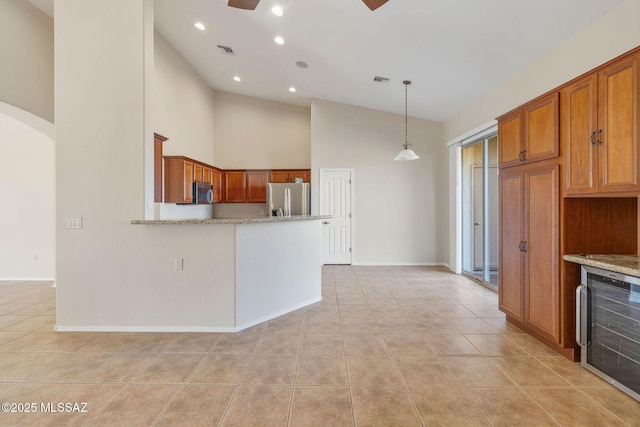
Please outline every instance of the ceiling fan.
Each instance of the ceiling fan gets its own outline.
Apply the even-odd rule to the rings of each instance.
[[[229,6],[241,9],[250,10],[254,10],[259,2],[261,0],[228,0],[228,6]],[[362,0],[372,11],[378,8],[387,2],[389,0]]]

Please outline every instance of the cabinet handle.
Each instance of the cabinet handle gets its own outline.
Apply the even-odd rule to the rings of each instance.
[[[601,145],[603,144],[603,143],[602,139],[601,141],[602,129],[599,129],[598,132],[597,139],[597,143]]]
[[[590,135],[589,139],[591,143],[591,144],[595,146],[596,144],[595,139],[594,141],[595,134],[596,136],[596,131],[593,131]]]
[[[523,244],[522,240],[519,244],[519,248],[522,253],[523,250]]]
[[[527,243],[528,242],[524,241],[522,243],[522,250],[523,252],[527,252],[527,248],[526,247]]]
[[[526,154],[527,150],[523,150],[522,153],[522,160],[523,162],[526,161]]]
[[[518,157],[521,162],[523,161],[523,153],[521,150],[519,153],[519,157]]]

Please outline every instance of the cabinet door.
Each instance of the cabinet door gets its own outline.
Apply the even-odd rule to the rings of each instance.
[[[558,93],[555,92],[542,98],[523,107],[524,128],[523,141],[523,158],[526,162],[530,162],[559,157],[558,121]]]
[[[640,185],[638,181],[638,166],[639,162],[638,135],[640,120],[640,53],[631,57],[613,64],[598,73],[598,156],[599,192],[640,192]]]
[[[522,138],[522,109],[518,110],[500,118],[498,122],[498,129],[499,139],[498,143],[499,157],[499,167],[507,167],[521,164]]]
[[[212,169],[211,173],[212,175],[212,182],[214,197],[214,203],[219,203],[223,202],[223,195],[222,176],[222,172],[216,169]]]
[[[499,260],[500,264],[499,287],[499,305],[501,310],[511,316],[522,320],[523,314],[522,270],[523,256],[520,250],[521,238],[523,230],[522,203],[522,174],[518,167],[499,171],[499,207],[500,241]]]
[[[597,111],[597,76],[593,74],[581,79],[570,85],[560,89],[560,116],[561,139],[563,150],[564,177],[565,195],[575,195],[593,193],[597,191],[596,181],[597,163],[596,129]]]
[[[193,180],[197,182],[204,182],[203,179],[203,173],[204,167],[201,165],[197,163],[193,165]]]
[[[276,183],[284,183],[289,182],[289,171],[276,170],[272,170],[269,174],[269,182]]]
[[[525,321],[528,325],[558,344],[560,339],[559,268],[559,237],[558,233],[559,221],[559,167],[556,161],[526,166],[523,174],[524,196],[523,208],[525,231],[524,238],[525,246],[524,259]]]
[[[193,201],[193,197],[192,193],[193,189],[194,165],[193,163],[188,161],[184,161],[183,166],[183,202],[187,203],[191,203]]]
[[[246,190],[246,176],[245,171],[223,171],[224,191],[224,203],[243,203],[247,200],[245,196]]]
[[[296,177],[297,178],[302,178],[303,182],[307,183],[310,182],[310,170],[291,170],[293,171],[289,171],[289,174],[290,182],[295,182]]]
[[[212,169],[208,167],[203,167],[202,174],[202,182],[203,182],[207,184],[213,185],[212,176]]]
[[[247,202],[251,203],[266,202],[266,185],[268,181],[269,177],[269,171],[246,171],[247,191]]]

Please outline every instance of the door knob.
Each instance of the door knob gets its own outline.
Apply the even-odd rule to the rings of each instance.
[[[477,222],[474,222],[475,227],[476,226],[480,225],[480,222],[476,221]]]
[[[327,221],[323,221],[323,224],[327,225],[325,224],[329,224],[331,223]]]

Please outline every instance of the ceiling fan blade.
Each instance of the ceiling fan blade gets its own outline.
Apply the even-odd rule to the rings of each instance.
[[[258,4],[260,0],[229,0],[228,2],[228,6],[241,9],[250,10],[254,10]]]
[[[385,4],[388,0],[363,0],[363,1],[372,11],[376,9]]]

